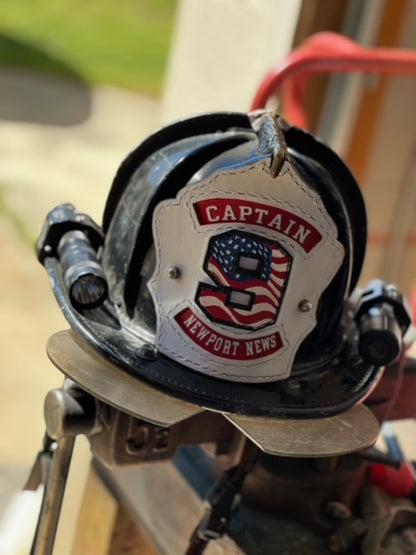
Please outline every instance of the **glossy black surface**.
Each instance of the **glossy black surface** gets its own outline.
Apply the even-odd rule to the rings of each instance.
[[[140,357],[142,342],[154,343],[156,320],[153,302],[146,285],[154,270],[154,252],[151,223],[154,207],[162,200],[175,197],[181,188],[190,185],[197,174],[197,182],[221,168],[231,168],[268,155],[259,151],[257,135],[251,127],[247,115],[222,113],[198,116],[172,124],[158,131],[133,151],[122,164],[114,180],[104,214],[105,239],[101,261],[109,286],[110,297],[102,306],[86,311],[78,311],[71,305],[62,277],[59,261],[53,256],[45,260],[57,300],[73,330],[95,349],[120,368],[120,388],[126,373],[143,378],[166,391],[199,405],[215,410],[244,414],[299,418],[330,416],[343,412],[363,399],[378,378],[381,370],[364,362],[357,352],[357,331],[355,325],[344,313],[346,299],[357,281],[365,252],[366,230],[365,208],[357,184],[344,164],[330,149],[302,130],[290,127],[284,129],[289,157],[310,188],[318,192],[338,229],[338,239],[344,246],[346,256],[335,278],[322,295],[318,312],[318,325],[301,346],[289,379],[258,385],[221,380],[193,371],[161,354],[153,362]]]

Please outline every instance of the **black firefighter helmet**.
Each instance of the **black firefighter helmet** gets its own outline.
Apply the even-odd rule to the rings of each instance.
[[[354,178],[336,154],[306,131],[289,125],[277,114],[262,111],[251,113],[213,113],[192,117],[161,128],[131,152],[119,168],[108,197],[101,228],[70,205],[62,205],[49,213],[38,244],[39,258],[48,269],[56,298],[75,334],[119,368],[121,377],[125,372],[181,398],[210,409],[241,414],[292,418],[309,418],[336,415],[354,406],[368,394],[380,375],[380,365],[364,360],[358,349],[358,332],[349,301],[362,267],[366,241],[366,219],[363,199]]]

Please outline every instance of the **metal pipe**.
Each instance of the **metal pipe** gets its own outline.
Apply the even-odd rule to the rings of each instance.
[[[50,460],[50,455],[45,454],[45,462],[47,465],[41,509],[38,521],[35,535],[31,550],[30,555],[52,555],[55,538],[69,469],[75,440],[75,436],[63,436],[55,443],[57,444]]]

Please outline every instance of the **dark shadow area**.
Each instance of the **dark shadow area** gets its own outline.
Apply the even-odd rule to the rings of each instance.
[[[52,125],[69,126],[81,123],[87,119],[91,111],[91,96],[89,88],[80,74],[63,61],[49,55],[37,47],[25,42],[0,33],[0,119]]]

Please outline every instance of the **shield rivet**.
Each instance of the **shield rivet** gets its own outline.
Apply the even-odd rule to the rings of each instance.
[[[156,360],[157,356],[157,351],[154,345],[147,343],[146,343],[142,345],[142,346],[137,352],[138,356],[143,359],[150,361]]]
[[[299,311],[306,313],[307,312],[311,311],[313,307],[311,301],[307,299],[304,299],[299,302],[298,307]]]
[[[179,278],[181,274],[180,269],[176,266],[170,266],[167,271],[167,274],[170,279],[177,279]]]

